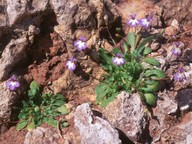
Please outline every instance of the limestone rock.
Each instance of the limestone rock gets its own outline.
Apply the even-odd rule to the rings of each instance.
[[[191,109],[192,111],[192,89],[184,89],[180,91],[179,91],[176,97],[176,101],[177,100],[179,105],[180,111],[186,111]]]
[[[128,93],[124,92],[123,92],[117,96],[117,99],[110,103],[109,104],[106,108],[104,112],[105,117],[117,128],[123,132],[128,138],[137,143],[138,142],[142,142],[143,144],[145,138],[143,137],[142,136],[146,130],[146,129],[148,125],[148,120],[144,112],[145,107],[144,107],[138,94],[129,95]]]
[[[0,80],[5,79],[7,79],[9,74],[16,65],[17,67],[17,64],[26,58],[27,54],[26,52],[27,52],[28,41],[26,37],[22,37],[24,38],[12,39],[9,43],[5,48],[2,54],[2,56],[0,60]]]
[[[31,1],[21,0],[7,0],[7,13],[9,21],[9,26],[12,26],[13,25],[24,18],[27,18],[27,16],[34,14],[34,13],[43,11],[47,8],[48,2],[50,0],[45,0],[37,1],[39,0],[34,0],[30,2]]]
[[[6,131],[7,127],[7,122],[11,121],[10,120],[12,108],[13,104],[18,97],[18,96],[15,92],[11,92],[6,86],[6,81],[1,83],[0,84],[0,133],[2,133]]]
[[[22,1],[18,0],[7,0],[7,12],[9,20],[10,25],[13,25],[17,19],[23,15],[26,11],[27,5],[27,1],[25,0],[20,0]]]
[[[28,132],[25,137],[24,144],[58,144],[57,140],[59,139],[59,135],[56,130],[48,129],[50,128],[37,127],[37,128],[33,130]]]
[[[121,140],[119,140],[119,135],[117,130],[107,121],[99,117],[93,115],[93,113],[90,108],[88,103],[85,103],[79,106],[78,106],[74,114],[74,120],[75,126],[78,130],[79,128],[81,139],[81,144],[120,144],[121,142]]]
[[[174,125],[174,122],[175,124],[177,120],[176,117],[178,110],[178,105],[177,101],[174,100],[174,93],[172,92],[167,91],[163,91],[163,92],[159,94],[159,96],[161,99],[157,101],[157,106],[154,110],[153,108],[153,117],[150,121],[150,125],[149,128],[150,134],[153,139],[153,142],[157,142],[158,141],[161,134],[161,133],[165,131]]]
[[[191,144],[192,142],[192,120],[191,122],[192,116],[192,112],[190,112],[184,115],[184,116],[179,123],[174,126],[169,128],[165,130],[164,131],[161,135],[160,139],[157,141],[155,142],[158,144],[170,143],[185,144]]]

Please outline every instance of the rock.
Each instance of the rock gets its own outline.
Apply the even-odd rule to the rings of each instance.
[[[12,107],[15,101],[18,97],[18,96],[15,92],[11,92],[6,86],[6,81],[5,81],[1,83],[0,84],[0,133],[2,133],[7,129],[5,128],[6,129],[2,128],[7,126],[6,125],[10,120],[11,115]]]
[[[183,118],[181,119],[180,123],[176,124],[175,126],[171,127],[162,133],[161,138],[159,141],[159,144],[162,143],[174,143],[176,142],[178,144],[191,144],[192,142],[192,120],[191,122],[192,116],[192,112],[188,112],[190,113],[185,114]]]
[[[18,38],[16,39],[12,39],[7,45],[3,51],[0,60],[0,68],[1,66],[0,73],[0,81],[8,78],[10,72],[19,64],[24,61],[27,57],[27,53],[28,49],[33,42],[34,40],[34,36],[38,34],[40,30],[36,27],[32,25],[30,25],[28,29],[29,29],[28,31],[18,30],[20,29],[15,30],[15,32],[18,36]]]
[[[38,12],[41,12],[48,8],[47,7],[49,0],[45,0],[37,1],[39,0],[34,0],[30,2],[31,1],[21,0],[7,0],[7,13],[9,21],[9,26],[12,26],[23,19],[27,19],[28,18],[27,16],[34,14]]]
[[[167,91],[163,91],[163,92],[158,94],[160,100],[157,101],[157,105],[155,109],[153,109],[153,115],[151,120],[150,121],[149,129],[151,137],[153,138],[153,142],[155,142],[159,141],[162,132],[163,132],[171,127],[177,121],[176,117],[178,110],[178,104],[174,99],[174,93],[172,92]]]
[[[181,90],[177,93],[176,97],[176,101],[177,100],[179,105],[180,111],[186,111],[191,109],[192,111],[192,89],[185,89]]]
[[[7,12],[9,20],[9,22],[10,26],[14,24],[15,23],[17,19],[22,17],[22,15],[24,15],[27,9],[27,1],[25,0],[20,0],[22,1],[16,0],[7,0]]]
[[[107,121],[99,117],[93,115],[93,113],[90,108],[88,103],[85,103],[79,106],[78,106],[74,114],[74,119],[75,127],[79,130],[81,138],[81,144],[120,144],[121,142],[120,138],[119,140],[119,135],[117,130]]]
[[[29,43],[27,38],[25,37],[21,37],[23,38],[14,39],[13,38],[5,48],[2,54],[2,56],[0,60],[0,68],[1,66],[0,73],[0,80],[8,78],[9,74],[13,69],[14,68],[27,57],[27,50]]]
[[[78,9],[78,4],[73,0],[69,1],[67,0],[59,1],[55,0],[51,0],[50,3],[57,17],[57,22],[60,24],[54,28],[57,33],[60,34],[61,38],[62,36],[65,41],[71,33],[72,35],[72,26],[74,22],[74,18],[73,18],[76,13],[77,13]]]
[[[163,8],[163,12],[162,17],[164,19],[164,23],[168,24],[169,25],[170,25],[173,19],[177,19],[179,24],[186,24],[191,25],[192,23],[191,21],[192,17],[192,11],[190,10],[192,7],[192,1],[190,0],[183,0],[182,3],[180,1],[170,0],[162,0],[164,1],[159,1],[156,5],[159,7]]]
[[[145,108],[138,94],[129,95],[128,93],[124,92],[123,92],[117,96],[117,99],[110,103],[108,105],[104,111],[104,114],[107,119],[117,128],[123,132],[127,137],[136,143],[139,142],[144,143],[147,138],[148,137],[143,137],[146,130],[148,126],[148,119],[144,112]]]
[[[60,138],[58,132],[55,130],[49,128],[37,127],[37,128],[33,130],[28,132],[25,137],[24,144],[58,144],[57,140]]]
[[[8,17],[7,19],[6,7],[7,3],[6,0],[1,0],[0,7],[1,11],[0,9],[0,28],[5,27],[8,25],[8,19],[7,21]],[[0,29],[0,34],[2,30],[3,29]]]

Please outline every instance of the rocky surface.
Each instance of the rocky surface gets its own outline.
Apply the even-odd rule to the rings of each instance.
[[[15,39],[12,39],[7,45],[3,51],[1,55],[0,62],[0,68],[1,66],[0,73],[0,81],[4,80],[9,78],[10,72],[12,72],[14,68],[23,62],[27,59],[27,52],[29,47],[32,42],[33,44],[34,36],[34,35],[38,34],[39,30],[39,29],[34,26],[30,25],[32,26],[29,26],[28,31],[21,31],[23,35]],[[20,32],[16,33],[19,35]]]
[[[192,6],[192,1],[190,0],[184,0],[181,2],[182,1],[166,0],[162,0],[156,3],[156,5],[160,7],[162,10],[162,18],[164,19],[164,23],[167,25],[170,25],[173,19],[177,19],[180,25],[181,24],[185,24],[190,25],[192,24],[191,20],[192,16],[192,10],[191,12]]]
[[[0,133],[2,133],[6,131],[8,127],[7,124],[7,123],[11,121],[10,118],[12,113],[11,113],[13,106],[14,102],[15,104],[16,99],[18,99],[18,94],[14,93],[16,92],[11,92],[10,90],[6,88],[6,81],[2,83],[0,83],[0,92],[1,90],[0,95]]]
[[[25,137],[24,144],[57,144],[59,143],[58,140],[60,137],[57,131],[56,130],[48,129],[50,128],[37,127],[37,128],[33,130],[28,132]]]
[[[115,29],[118,27],[123,29],[122,35],[130,28],[125,24],[129,18],[130,14],[136,13],[139,19],[149,14],[153,16],[152,26],[156,28],[166,28],[165,32],[168,37],[168,41],[174,41],[178,39],[173,35],[180,34],[185,28],[185,24],[190,25],[192,16],[192,4],[191,0],[176,1],[172,0],[140,0],[138,1],[132,0],[74,0],[2,0],[0,2],[0,106],[0,117],[1,133],[8,129],[7,125],[10,120],[12,105],[19,96],[14,92],[12,94],[5,86],[6,81],[14,72],[26,80],[28,84],[22,84],[22,91],[27,91],[26,87],[28,86],[31,80],[35,80],[47,90],[56,93],[62,93],[68,101],[73,101],[74,107],[88,101],[95,102],[95,97],[94,88],[99,82],[95,79],[100,79],[103,71],[98,64],[99,60],[97,53],[98,48],[102,46],[109,50],[113,49],[112,42],[107,33],[106,24],[103,17],[108,17],[109,30],[110,30],[114,39],[118,39],[115,34]],[[173,82],[173,86],[167,86],[168,89],[176,91],[181,90],[177,93],[172,91],[160,92],[159,97],[164,100],[159,100],[157,106],[153,111],[152,119],[148,131],[148,118],[145,112],[145,108],[142,103],[137,94],[130,96],[122,92],[116,100],[109,105],[104,112],[106,120],[94,115],[89,106],[85,104],[78,107],[75,113],[75,125],[77,129],[75,130],[72,123],[63,135],[66,143],[79,144],[81,138],[81,143],[126,143],[131,143],[129,139],[137,143],[151,142],[170,143],[176,142],[179,143],[191,143],[191,116],[185,115],[180,115],[178,106],[183,113],[183,107],[187,107],[189,112],[191,104],[191,89],[180,90],[191,85],[192,68],[188,63],[184,66],[186,75],[188,80],[182,83],[178,82]],[[158,42],[153,44],[153,49],[159,57],[158,58],[162,64],[162,68],[165,69],[166,65],[177,60],[188,62],[191,61],[191,45],[182,48],[185,52],[180,60],[169,55],[165,61],[165,54],[170,53],[171,48],[169,43],[162,48],[163,43]],[[30,132],[26,135],[25,143],[58,143],[58,133],[54,130],[40,127]],[[5,144],[14,142],[17,143],[23,143],[23,136],[25,132],[17,132],[13,127],[5,135],[1,137],[0,143]],[[86,36],[87,50],[83,52],[77,52],[73,45],[73,41],[79,38],[81,35]],[[67,58],[74,56],[78,59],[78,69],[72,73],[68,71],[65,66]],[[172,81],[173,75],[177,68],[174,64],[170,66],[170,72],[167,72]],[[72,112],[68,120],[70,121],[74,114]],[[20,139],[16,140],[18,134]],[[177,100],[173,100],[175,95]],[[191,39],[189,36],[188,43]],[[79,136],[77,131],[82,135]],[[109,139],[106,139],[107,135]]]
[[[129,95],[128,93],[124,92],[123,92],[117,96],[117,99],[110,103],[106,108],[104,112],[104,116],[117,128],[123,132],[127,137],[136,143],[138,142],[143,143],[148,139],[147,134],[145,137],[144,135],[146,131],[147,133],[148,123],[149,123],[148,118],[145,112],[145,108],[138,94]]]
[[[75,127],[79,129],[80,134],[81,138],[81,144],[120,144],[121,142],[120,138],[119,140],[119,135],[117,130],[107,121],[99,117],[93,115],[93,113],[90,108],[88,103],[86,103],[77,107],[77,108],[74,114],[74,119]]]
[[[178,105],[177,101],[174,100],[174,92],[169,92],[165,91],[160,94],[162,95],[159,95],[160,99],[157,103],[157,106],[154,110],[153,108],[152,118],[150,121],[149,129],[150,133],[150,134],[153,139],[152,141],[155,142],[159,141],[162,133],[167,130],[171,127],[175,125],[177,123]]]

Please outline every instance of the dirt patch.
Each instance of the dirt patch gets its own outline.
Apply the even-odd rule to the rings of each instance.
[[[0,143],[3,144],[14,144],[12,143],[19,144],[23,144],[25,137],[25,136],[27,132],[27,130],[25,130],[17,131],[15,126],[13,127],[12,127],[6,132],[2,135],[0,135]]]

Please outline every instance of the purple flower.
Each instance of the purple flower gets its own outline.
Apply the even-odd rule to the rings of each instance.
[[[176,56],[181,56],[182,51],[181,50],[179,47],[180,43],[181,42],[175,42],[173,43],[174,47],[172,50],[172,54]]]
[[[112,60],[113,63],[118,66],[121,65],[125,64],[126,61],[125,60],[122,56],[122,54],[117,54],[116,57],[113,57]]]
[[[150,22],[151,24],[152,19],[149,15],[147,18],[140,19],[140,25],[146,28],[149,28],[150,26]]]
[[[185,70],[183,68],[179,68],[179,72],[176,72],[173,76],[174,80],[181,82],[187,79],[185,73],[184,74]]]
[[[70,71],[72,71],[76,69],[76,67],[75,63],[76,59],[72,57],[72,59],[71,57],[68,61],[67,59],[66,66]]]
[[[20,84],[17,80],[15,75],[13,75],[6,83],[6,85],[9,89],[13,91],[14,90],[20,86]]]
[[[132,14],[134,15],[130,15],[131,19],[127,21],[127,24],[131,26],[131,27],[135,27],[139,24],[139,20],[136,19],[136,14]]]
[[[78,50],[78,51],[82,51],[82,50],[86,49],[87,45],[86,47],[86,43],[85,40],[86,42],[86,37],[82,36],[80,36],[80,38],[74,42],[74,46],[76,46]]]

